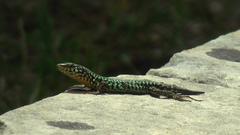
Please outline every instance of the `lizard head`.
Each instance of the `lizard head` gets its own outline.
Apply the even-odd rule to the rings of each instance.
[[[59,63],[61,64],[57,64],[57,67],[59,71],[73,79],[81,83],[81,84],[88,85],[86,86],[90,85],[90,80],[92,77],[92,73],[94,73],[90,71],[90,70],[83,66],[77,64],[71,63]]]
[[[77,64],[71,63],[59,63],[61,64],[57,64],[57,66],[58,70],[64,73],[65,74],[75,74],[79,72],[80,73],[82,69],[81,67],[83,66]]]

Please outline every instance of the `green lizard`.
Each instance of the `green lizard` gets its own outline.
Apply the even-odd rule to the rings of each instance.
[[[154,97],[160,98],[158,97],[163,96],[170,98],[181,101],[191,101],[186,98],[197,101],[202,101],[193,98],[188,95],[197,95],[205,93],[201,91],[193,91],[181,88],[175,85],[172,85],[166,84],[162,82],[157,82],[149,80],[125,80],[101,76],[93,72],[87,68],[83,66],[77,64],[71,63],[60,63],[62,64],[57,64],[58,69],[63,73],[73,79],[77,81],[85,87],[90,89],[89,93],[101,94],[104,93],[126,94],[130,94],[139,95],[148,94]],[[75,89],[80,89],[83,87],[81,86],[76,85],[71,88]]]

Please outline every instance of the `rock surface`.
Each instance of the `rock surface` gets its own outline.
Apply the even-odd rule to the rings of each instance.
[[[169,99],[159,99],[153,98],[147,95],[138,96],[134,95],[100,95],[80,94],[62,93],[53,97],[47,98],[33,104],[10,111],[0,116],[0,134],[7,135],[13,134],[20,135],[75,135],[79,134],[86,135],[129,135],[163,135],[167,134],[172,135],[180,134],[185,135],[196,134],[203,135],[208,134],[225,135],[229,134],[234,135],[240,134],[240,39],[240,30],[232,33],[222,36],[201,46],[175,54],[166,65],[158,69],[152,69],[144,76],[122,75],[117,77],[124,78],[142,79],[143,78],[174,84],[193,90],[205,91],[205,95],[196,96],[195,98],[205,100],[201,102],[181,102]]]

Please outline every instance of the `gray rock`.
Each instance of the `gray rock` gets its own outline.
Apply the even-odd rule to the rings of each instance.
[[[129,135],[151,135],[180,134],[185,135],[196,134],[203,135],[207,134],[226,135],[235,135],[240,134],[240,53],[240,30],[218,38],[198,47],[175,54],[166,65],[158,69],[152,69],[144,76],[122,75],[117,77],[125,79],[149,79],[177,85],[188,89],[205,91],[205,95],[196,96],[195,98],[205,100],[201,102],[181,102],[169,99],[161,99],[153,98],[147,95],[135,96],[137,95],[101,95],[79,94],[62,93],[53,97],[47,98],[33,104],[10,111],[0,116],[0,134],[8,135],[12,134],[21,135],[75,135],[79,134],[86,135]]]
[[[235,88],[240,88],[240,31],[225,35],[227,36],[222,36],[203,45],[195,48],[183,51],[174,55],[166,65],[161,68],[157,69],[150,69],[146,75],[152,75],[167,78],[177,78],[182,80],[194,82],[199,83],[219,86]]]

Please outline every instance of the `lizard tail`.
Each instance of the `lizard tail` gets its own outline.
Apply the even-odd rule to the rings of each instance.
[[[204,94],[206,92],[199,91],[195,91],[185,90],[181,90],[180,93],[184,95],[197,95]]]

